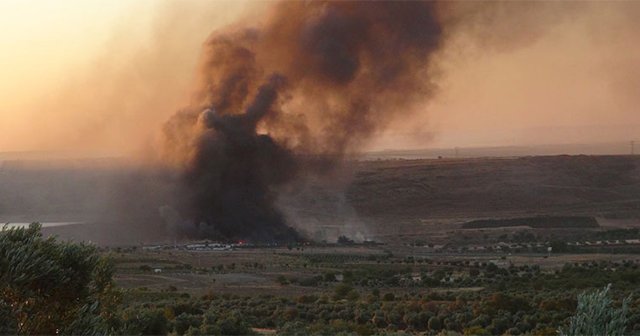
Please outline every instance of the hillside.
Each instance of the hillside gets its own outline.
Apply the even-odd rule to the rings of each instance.
[[[543,157],[456,159],[361,161],[350,163],[337,179],[311,182],[301,191],[289,192],[289,198],[283,197],[282,203],[293,208],[289,213],[294,225],[337,226],[337,232],[356,222],[362,227],[346,232],[350,234],[363,231],[365,235],[382,240],[410,235],[433,235],[435,231],[457,227],[465,221],[538,216],[588,216],[603,219],[632,221],[632,227],[640,216],[640,157],[628,156],[548,156]],[[39,165],[35,167],[23,164],[5,165],[0,173],[0,221],[93,221],[97,218],[106,225],[127,223],[121,231],[149,232],[146,221],[154,222],[149,227],[161,227],[156,209],[163,204],[167,186],[159,182],[161,176],[147,176],[128,168],[119,168],[116,164],[105,163],[100,165],[77,165],[73,167]],[[85,233],[100,232],[119,237],[112,229],[100,230],[87,229]],[[101,237],[91,237],[99,242]]]
[[[640,158],[628,156],[553,156],[549,157],[538,157],[449,160],[428,160],[365,162],[357,164],[355,178],[348,194],[350,201],[362,215],[371,216],[448,217],[465,217],[492,216],[498,214],[523,214],[548,213],[571,214],[579,213],[617,216],[624,215],[634,216],[640,214]]]

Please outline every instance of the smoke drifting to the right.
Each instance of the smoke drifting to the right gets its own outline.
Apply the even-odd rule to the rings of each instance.
[[[348,155],[359,151],[373,137],[393,122],[410,119],[418,103],[422,106],[434,96],[446,52],[451,53],[451,42],[462,35],[488,53],[515,50],[548,35],[568,17],[576,16],[586,8],[568,4],[544,4],[397,2],[280,2],[265,17],[250,23],[242,22],[214,33],[205,43],[195,92],[189,105],[174,115],[164,126],[163,158],[181,173],[180,180],[183,187],[176,206],[180,221],[199,236],[262,241],[292,241],[300,238],[278,205],[278,200],[286,186],[309,177],[321,179]],[[518,30],[507,30],[512,24],[500,24],[514,19],[521,23]]]
[[[347,154],[358,150],[360,145],[394,118],[409,114],[414,101],[427,99],[432,93],[433,86],[429,72],[432,57],[442,44],[442,29],[435,2],[284,2],[277,4],[264,23],[257,26],[243,25],[214,33],[206,43],[200,75],[200,87],[189,106],[172,117],[165,126],[166,157],[182,171],[187,200],[177,211],[207,236],[273,241],[297,240],[297,234],[288,227],[284,217],[275,204],[279,189],[284,185],[306,175],[327,172]]]
[[[157,11],[144,11],[123,26],[111,28],[113,37],[85,67],[76,62],[61,66],[64,79],[41,76],[38,71],[55,60],[41,58],[23,78],[38,78],[38,85],[20,87],[0,102],[0,150],[69,151],[69,156],[134,155],[127,163],[108,166],[114,179],[101,178],[100,183],[89,183],[89,195],[67,197],[67,188],[51,186],[51,192],[64,206],[53,212],[77,213],[76,200],[84,215],[68,220],[98,222],[109,238],[149,241],[166,238],[197,237],[248,238],[258,240],[296,240],[302,232],[308,238],[333,240],[339,232],[326,229],[326,237],[316,229],[376,221],[350,196],[350,170],[343,159],[364,150],[470,146],[627,141],[637,136],[638,76],[640,53],[637,37],[640,2],[295,2],[243,4],[218,2],[184,1],[157,4]],[[3,201],[4,211],[24,213],[31,220],[43,220],[44,209],[58,208],[8,183],[5,189],[15,202]],[[243,11],[258,14],[220,29]],[[150,149],[154,132],[162,133],[161,150]],[[387,135],[416,133],[415,140]],[[355,238],[359,229],[346,228],[343,233]],[[196,80],[191,79],[200,54]],[[533,127],[526,137],[521,129]],[[194,92],[186,104],[185,93]],[[217,28],[205,42],[205,34]],[[6,204],[21,204],[13,209]]]

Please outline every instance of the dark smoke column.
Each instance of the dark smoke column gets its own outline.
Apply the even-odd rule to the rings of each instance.
[[[268,113],[278,97],[278,91],[284,84],[284,78],[274,75],[265,84],[260,87],[254,100],[241,115],[220,115],[213,109],[207,109],[200,114],[199,121],[204,128],[197,141],[196,152],[184,173],[185,183],[192,192],[192,206],[190,214],[195,222],[207,225],[213,233],[226,237],[264,241],[286,241],[296,238],[295,232],[284,225],[284,219],[274,206],[274,188],[290,179],[295,173],[295,163],[292,153],[287,149],[277,144],[269,135],[256,133],[257,123]]]
[[[199,228],[199,235],[259,241],[288,241],[297,239],[295,232],[288,227],[280,211],[274,206],[279,188],[292,180],[323,171],[313,163],[323,162],[323,167],[335,165],[347,154],[355,152],[376,132],[382,130],[392,119],[406,115],[414,103],[428,99],[433,89],[428,70],[431,57],[440,46],[442,34],[434,2],[284,2],[276,5],[265,21],[256,27],[248,26],[215,33],[206,43],[200,73],[199,86],[192,104],[172,117],[165,126],[165,157],[182,171],[186,195],[180,195],[179,213]]]

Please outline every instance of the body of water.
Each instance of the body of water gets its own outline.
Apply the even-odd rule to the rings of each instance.
[[[43,222],[39,224],[41,224],[43,228],[52,227],[64,226],[69,225],[73,225],[84,224],[84,222]],[[21,227],[27,227],[32,223],[28,223],[25,222],[21,223],[6,223],[6,227],[8,228]]]

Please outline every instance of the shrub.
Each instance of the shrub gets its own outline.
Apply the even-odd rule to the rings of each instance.
[[[135,335],[164,335],[169,331],[168,321],[165,316],[163,310],[156,309],[142,308],[137,309],[133,308],[126,310],[125,313],[122,334]]]
[[[479,326],[475,326],[467,328],[466,327],[463,331],[464,336],[465,335],[482,336],[490,336],[491,334],[490,332],[483,328]]]
[[[254,333],[243,319],[241,314],[237,312],[232,313],[222,318],[217,321],[216,325],[219,329],[220,335],[253,335]]]
[[[335,287],[334,294],[334,300],[340,300],[346,298],[348,294],[354,290],[353,287],[350,286],[346,284],[339,284],[339,285]]]
[[[433,331],[440,331],[442,328],[442,324],[439,318],[435,316],[433,317],[431,317],[428,321],[428,328]]]
[[[568,329],[560,328],[558,331],[560,335],[565,335],[569,336],[578,335],[623,335],[627,324],[630,296],[623,300],[621,309],[616,309],[612,307],[612,301],[608,294],[611,284],[609,284],[604,289],[590,293],[584,292],[578,295],[578,303],[575,315],[570,318]]]
[[[175,318],[174,329],[178,335],[185,334],[191,327],[196,328],[200,327],[202,319],[198,316],[185,313],[182,313]]]
[[[113,267],[109,260],[101,257],[94,246],[64,242],[58,242],[53,238],[43,238],[40,224],[34,223],[27,228],[3,228],[0,232],[0,313],[0,333],[31,334],[51,334],[62,333],[85,334],[107,334],[117,322],[113,310],[119,298],[118,293],[114,290],[112,281]]]
[[[382,297],[383,301],[394,301],[395,299],[395,295],[392,293],[387,293]]]

